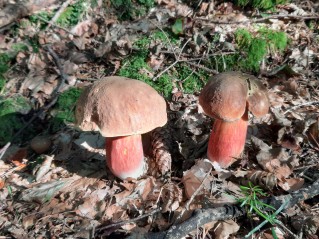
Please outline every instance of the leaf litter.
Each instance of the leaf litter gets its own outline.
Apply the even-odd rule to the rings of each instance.
[[[318,50],[315,42],[316,32],[312,30],[302,21],[290,21],[284,17],[258,23],[262,27],[285,31],[291,40],[291,49],[286,51],[285,59],[278,55],[272,55],[264,65],[262,72],[269,72],[282,63],[288,65],[273,76],[260,78],[267,85],[271,107],[269,114],[260,119],[250,118],[250,125],[243,159],[227,170],[217,169],[210,171],[212,165],[204,160],[212,121],[209,117],[205,116],[198,104],[198,92],[187,94],[176,83],[172,91],[172,98],[168,101],[169,129],[173,132],[170,153],[157,169],[160,173],[140,179],[122,182],[114,177],[105,166],[104,140],[99,134],[79,132],[63,129],[52,135],[52,142],[46,154],[38,155],[33,152],[28,144],[12,144],[0,160],[0,196],[1,200],[0,229],[8,236],[19,238],[53,237],[72,238],[112,237],[118,233],[124,235],[169,229],[176,219],[187,209],[180,220],[188,220],[194,210],[233,204],[237,201],[228,195],[241,195],[238,185],[250,181],[264,188],[270,194],[290,193],[304,187],[305,183],[318,179],[318,66]],[[54,27],[46,31],[39,31],[36,25],[30,24],[19,30],[15,42],[25,42],[24,38],[38,35],[40,44],[50,44],[58,54],[67,80],[61,92],[71,87],[83,87],[90,84],[92,79],[97,79],[110,74],[117,74],[123,60],[135,51],[134,44],[143,34],[165,29],[171,24],[172,20],[181,19],[183,24],[179,32],[181,39],[190,43],[185,46],[170,42],[158,48],[158,52],[149,56],[148,61],[151,71],[147,74],[153,77],[162,72],[172,64],[172,53],[177,54],[185,61],[198,57],[205,63],[205,54],[223,54],[237,48],[233,40],[235,30],[241,26],[254,32],[253,13],[235,7],[232,3],[202,2],[196,7],[171,0],[158,3],[145,18],[120,23],[116,17],[99,12],[100,20],[89,18],[80,22],[68,32]],[[4,88],[11,94],[18,93],[29,99],[34,110],[49,103],[58,84],[60,73],[49,53],[40,47],[38,53],[20,52],[15,56],[18,67],[10,70],[6,73],[7,82]],[[239,238],[246,233],[238,227],[243,225],[241,221],[229,220],[201,225],[201,231],[189,232],[190,237],[203,236],[218,238]],[[300,221],[305,220],[303,231],[309,238],[318,232],[318,202],[305,202],[293,209],[299,211],[289,227],[293,230],[301,230]],[[315,6],[309,8],[298,4],[286,4],[277,8],[278,13],[293,16],[308,16]],[[14,42],[1,32],[0,39],[1,49],[10,50]],[[260,238],[270,238],[271,232],[265,228],[260,234]],[[276,233],[279,238],[287,238],[285,232],[276,227]],[[209,42],[218,35],[214,52],[209,46]],[[156,40],[147,46],[151,50],[156,48]],[[115,226],[103,231],[97,229],[112,224]],[[49,119],[50,113],[45,111],[41,119]],[[170,170],[169,181],[162,176]],[[136,222],[131,219],[150,214]],[[238,22],[235,24],[222,24],[226,22]],[[115,225],[120,222],[125,222],[120,227]],[[224,61],[223,68],[228,67]]]

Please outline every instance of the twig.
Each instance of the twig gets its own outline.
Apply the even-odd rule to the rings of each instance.
[[[69,30],[61,26],[59,26],[55,24],[51,23],[51,27],[52,26],[56,28],[60,29],[74,36],[77,36],[77,34],[73,33]],[[37,16],[37,18],[44,22],[48,24],[50,24],[50,21],[48,21],[40,16]]]
[[[279,225],[281,227],[287,232],[295,239],[299,239],[300,238],[296,235],[290,230],[279,220],[276,221],[277,225]]]
[[[57,87],[54,92],[56,97],[56,95],[60,90],[63,86],[66,81],[67,81],[68,77],[68,75],[64,73],[62,65],[60,60],[56,53],[53,50],[50,46],[46,46],[45,48],[49,53],[52,57],[55,63],[58,68],[61,78],[62,78],[59,83]]]
[[[48,24],[45,29],[46,30],[52,25],[55,23],[62,13],[68,6],[70,4],[71,0],[66,0],[62,5],[60,8],[55,14],[52,19],[48,22],[47,22]]]
[[[160,232],[156,233],[151,233],[144,235],[144,238],[153,239],[176,239],[181,238],[185,236],[190,232],[195,230],[199,227],[211,221],[218,220],[225,220],[235,218],[245,214],[246,212],[244,208],[242,208],[238,205],[234,205],[232,206],[226,206],[215,208],[199,209],[194,212],[192,217],[180,224],[171,226],[171,228],[167,231]],[[272,206],[277,209],[282,207],[283,203],[284,205],[287,200],[288,202],[285,208],[289,208],[299,202],[319,195],[319,178],[313,184],[308,187],[289,194],[275,197],[271,197],[261,201],[265,203]]]
[[[67,75],[64,73],[60,60],[55,52],[48,46],[45,47],[45,48],[49,53],[52,57],[58,69],[60,74],[60,78],[61,78],[59,83],[55,90],[54,90],[52,94],[52,98],[51,102],[44,106],[35,114],[34,114],[28,122],[13,136],[13,140],[14,139],[20,135],[31,123],[43,113],[49,109],[57,102],[59,94],[60,89],[62,88],[64,84],[67,79]]]
[[[171,64],[171,65],[166,68],[155,77],[154,76],[153,81],[155,81],[157,79],[171,68],[177,64],[178,63],[183,62],[180,59],[182,53],[185,47],[191,39],[189,38],[184,44],[179,54],[175,60],[175,62]]]
[[[185,61],[186,63],[193,66],[204,70],[210,73],[214,74],[218,74],[218,71],[210,69],[204,66],[188,61]]]
[[[237,53],[238,52],[217,52],[215,53],[207,54],[200,56],[194,56],[190,54],[185,54],[187,53],[182,54],[183,57],[194,57],[196,58],[192,58],[185,61],[196,61],[200,60],[205,59],[212,56],[229,55],[233,55]],[[173,53],[169,51],[163,51],[165,50],[161,51],[160,52],[160,53],[169,54],[173,54]]]
[[[263,22],[272,19],[278,19],[297,20],[306,20],[319,19],[319,16],[307,15],[309,16],[302,16],[284,15],[271,15],[269,16],[256,19],[252,19],[239,21],[216,21],[204,18],[195,18],[195,20],[206,21],[213,24],[228,24],[226,25],[233,24],[250,23],[254,23]]]
[[[319,101],[311,101],[313,102],[308,102],[297,105],[292,107],[284,112],[283,114],[285,114],[293,110],[306,106],[314,105],[319,104]]]
[[[26,164],[22,164],[20,165],[15,167],[7,171],[0,175],[0,178],[5,178],[7,177],[14,172],[17,171],[21,170],[27,166]]]
[[[1,147],[0,154],[0,160],[1,160],[8,148],[9,148],[11,144],[9,141],[2,149]]]
[[[197,195],[200,192],[204,185],[204,183],[210,174],[212,170],[212,166],[206,174],[203,180],[200,185],[195,191],[191,197],[187,202],[184,208],[181,212],[181,214],[177,217],[176,221],[179,221],[182,217],[186,210],[189,210],[189,207],[191,203]]]
[[[162,209],[160,208],[158,208],[148,213],[142,215],[135,218],[124,221],[122,221],[115,223],[104,226],[97,228],[96,227],[96,232],[100,232],[98,231],[109,229],[107,228],[117,227],[130,223],[143,219],[143,218],[151,216],[161,211]]]
[[[151,23],[159,29],[161,29],[159,30],[163,33],[167,40],[173,52],[170,53],[173,53],[176,60],[177,56],[173,46],[169,38],[166,33],[158,24],[151,20],[150,21]]]

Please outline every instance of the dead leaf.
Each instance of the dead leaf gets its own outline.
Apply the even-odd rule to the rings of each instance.
[[[175,184],[171,183],[167,185],[166,184],[162,192],[161,199],[162,197],[163,204],[162,208],[162,212],[172,212],[176,210],[179,206],[182,200],[182,190]]]
[[[40,166],[40,167],[37,171],[35,177],[36,175],[36,181],[38,181],[46,174],[50,171],[51,166],[52,162],[55,159],[53,158],[55,157],[46,155],[43,157],[45,157],[43,162]]]
[[[219,222],[214,231],[215,235],[215,239],[225,239],[229,238],[230,235],[236,233],[240,228],[238,224],[232,220],[227,220],[225,221]]]
[[[191,198],[194,193],[202,183],[207,174],[211,169],[212,167],[211,163],[204,160],[200,160],[196,162],[196,163],[191,169],[186,171],[183,176],[182,180],[185,188],[185,193],[187,197],[187,198]],[[210,182],[214,180],[214,176],[208,176],[204,183],[203,188],[205,190],[210,190]],[[203,190],[200,192],[198,192],[198,196],[199,195],[203,194]]]
[[[292,192],[301,189],[304,184],[304,179],[300,178],[292,178],[288,179],[285,179],[281,181],[278,182],[278,185],[283,189],[288,192]]]

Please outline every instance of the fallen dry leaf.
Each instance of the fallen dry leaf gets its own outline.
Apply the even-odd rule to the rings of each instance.
[[[196,163],[191,169],[186,171],[183,176],[182,180],[185,188],[185,191],[187,198],[191,198],[194,193],[200,186],[205,178],[207,178],[204,183],[203,186],[204,191],[206,190],[210,190],[210,184],[214,179],[214,177],[206,174],[211,170],[212,166],[210,162],[204,160],[200,160],[196,162]],[[196,195],[200,195],[203,194],[203,190],[202,190]]]
[[[232,220],[228,220],[220,222],[216,225],[215,231],[214,229],[215,238],[218,239],[225,239],[229,238],[230,235],[236,233],[240,228],[238,224]]]
[[[283,189],[288,192],[292,192],[301,189],[304,184],[304,179],[302,178],[290,178],[288,179],[284,179],[278,182],[278,185]]]

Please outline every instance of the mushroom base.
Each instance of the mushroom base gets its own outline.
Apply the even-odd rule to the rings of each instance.
[[[130,178],[137,178],[144,174],[144,161],[143,148],[142,144],[141,135],[133,135],[130,136],[106,138],[106,159],[107,165],[113,174],[118,177],[122,179]]]
[[[209,139],[207,155],[210,160],[219,164],[222,168],[226,168],[232,164],[240,156],[243,151],[245,143],[247,131],[248,123],[248,113],[247,110],[242,118],[234,122],[227,122],[220,120],[216,119],[213,125],[213,128]]]

